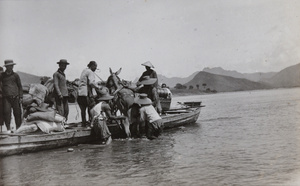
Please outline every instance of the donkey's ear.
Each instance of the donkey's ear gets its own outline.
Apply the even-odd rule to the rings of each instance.
[[[111,75],[113,74],[112,70],[109,66],[109,71]]]
[[[116,73],[116,75],[119,75],[122,69],[121,67]]]

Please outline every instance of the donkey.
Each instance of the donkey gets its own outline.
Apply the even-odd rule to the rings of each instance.
[[[110,92],[110,94],[115,95],[114,102],[117,107],[118,110],[124,115],[128,117],[129,115],[128,110],[129,112],[130,107],[133,105],[134,101],[135,94],[133,90],[129,88],[125,85],[124,81],[122,82],[120,78],[118,76],[120,73],[122,69],[121,67],[117,72],[113,72],[110,67],[109,69],[110,71],[110,75],[107,80],[106,85]]]
[[[121,80],[118,76],[123,68],[120,68],[117,72],[113,72],[109,67],[110,75],[106,82],[106,86],[109,90],[111,94],[116,96],[113,100],[113,105],[117,106],[116,107],[115,113],[118,110],[129,119],[129,123],[131,126],[129,126],[132,130],[136,130],[135,127],[137,126],[133,126],[132,127],[133,122],[134,124],[138,123],[138,118],[139,114],[137,113],[139,109],[135,107],[134,101],[135,95],[135,91],[138,87],[134,84],[130,82],[123,80]]]

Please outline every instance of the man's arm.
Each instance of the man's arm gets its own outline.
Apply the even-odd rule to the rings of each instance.
[[[111,109],[109,105],[106,103],[101,106],[103,106],[103,110],[105,113],[107,117],[107,118],[112,119],[123,119],[127,117],[123,116],[116,116],[111,113]]]
[[[54,88],[58,96],[61,98],[63,97],[61,92],[59,88],[59,80],[58,75],[59,74],[55,73],[54,72],[53,77]]]
[[[98,89],[99,87],[97,83],[96,84],[95,75],[91,70],[91,73],[88,74],[88,80],[89,86],[91,86],[93,88]]]
[[[20,99],[23,99],[23,90],[20,78],[18,74],[16,74],[16,78],[17,82],[16,81],[18,88],[18,92],[19,90],[18,94]]]

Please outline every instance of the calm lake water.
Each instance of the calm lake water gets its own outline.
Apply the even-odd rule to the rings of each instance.
[[[109,146],[85,145],[74,146],[74,152],[67,152],[67,147],[48,151],[5,157],[0,160],[0,185],[246,185],[250,186],[265,185],[300,185],[300,88],[294,89],[285,89],[213,94],[214,95],[203,95],[179,97],[174,97],[172,105],[176,106],[177,101],[202,101],[205,106],[202,110],[198,121],[194,124],[184,128],[164,132],[160,139],[151,141],[145,139],[125,140],[113,140]],[[74,118],[78,114],[74,106],[72,114]]]

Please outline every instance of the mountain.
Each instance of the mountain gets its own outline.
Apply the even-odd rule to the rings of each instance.
[[[248,90],[264,89],[268,89],[273,87],[263,83],[255,82],[245,79],[241,78],[236,78],[228,76],[212,74],[207,72],[201,71],[193,77],[193,79],[185,84],[184,85],[188,87],[193,86],[195,90],[198,84],[199,85],[200,89],[205,89],[209,88],[211,90],[215,90],[218,92],[241,91]],[[205,88],[202,84],[206,84]]]
[[[40,81],[41,77],[39,76],[38,76],[22,72],[18,71],[16,73],[20,76],[21,82],[23,86],[27,84],[38,83],[40,83],[41,79]]]
[[[300,63],[286,68],[282,70],[272,77],[264,81],[269,83],[273,86],[279,88],[287,88],[296,87],[300,87]]]
[[[163,75],[159,74],[158,73],[158,78],[159,84],[165,83],[168,87],[173,87],[178,83],[183,84],[193,79],[197,73],[199,73],[199,71],[197,72],[195,72],[191,75],[187,77],[184,78],[176,77],[169,78]]]
[[[212,68],[204,68],[203,71],[197,71],[189,76],[184,78],[176,77],[169,78],[164,76],[165,75],[158,74],[159,84],[164,83],[168,86],[172,88],[178,83],[188,86],[193,86],[195,90],[199,84],[199,88],[203,90],[208,88],[219,92],[228,91],[250,90],[259,89],[267,89],[272,87],[277,88],[283,88],[300,87],[300,63],[295,65],[288,67],[284,69],[279,72],[257,73],[240,73],[236,71],[231,71],[225,70],[220,67]],[[27,73],[17,71],[21,79],[22,85],[34,83],[40,83],[41,77]],[[205,87],[201,86],[206,83]]]
[[[196,72],[195,72],[189,76],[184,78],[177,77],[173,77],[169,78],[163,75],[159,74],[157,74],[158,78],[159,85],[160,84],[165,83],[168,87],[172,88],[178,83],[183,84],[193,79],[194,77],[199,71],[198,71]],[[139,78],[137,78],[132,82],[137,82]]]
[[[204,71],[213,74],[228,76],[236,78],[242,78],[250,80],[256,82],[260,82],[270,78],[276,74],[276,72],[270,72],[264,73],[260,72],[254,73],[240,73],[236,71],[224,70],[223,68],[219,67],[209,68],[207,67],[202,70]]]

